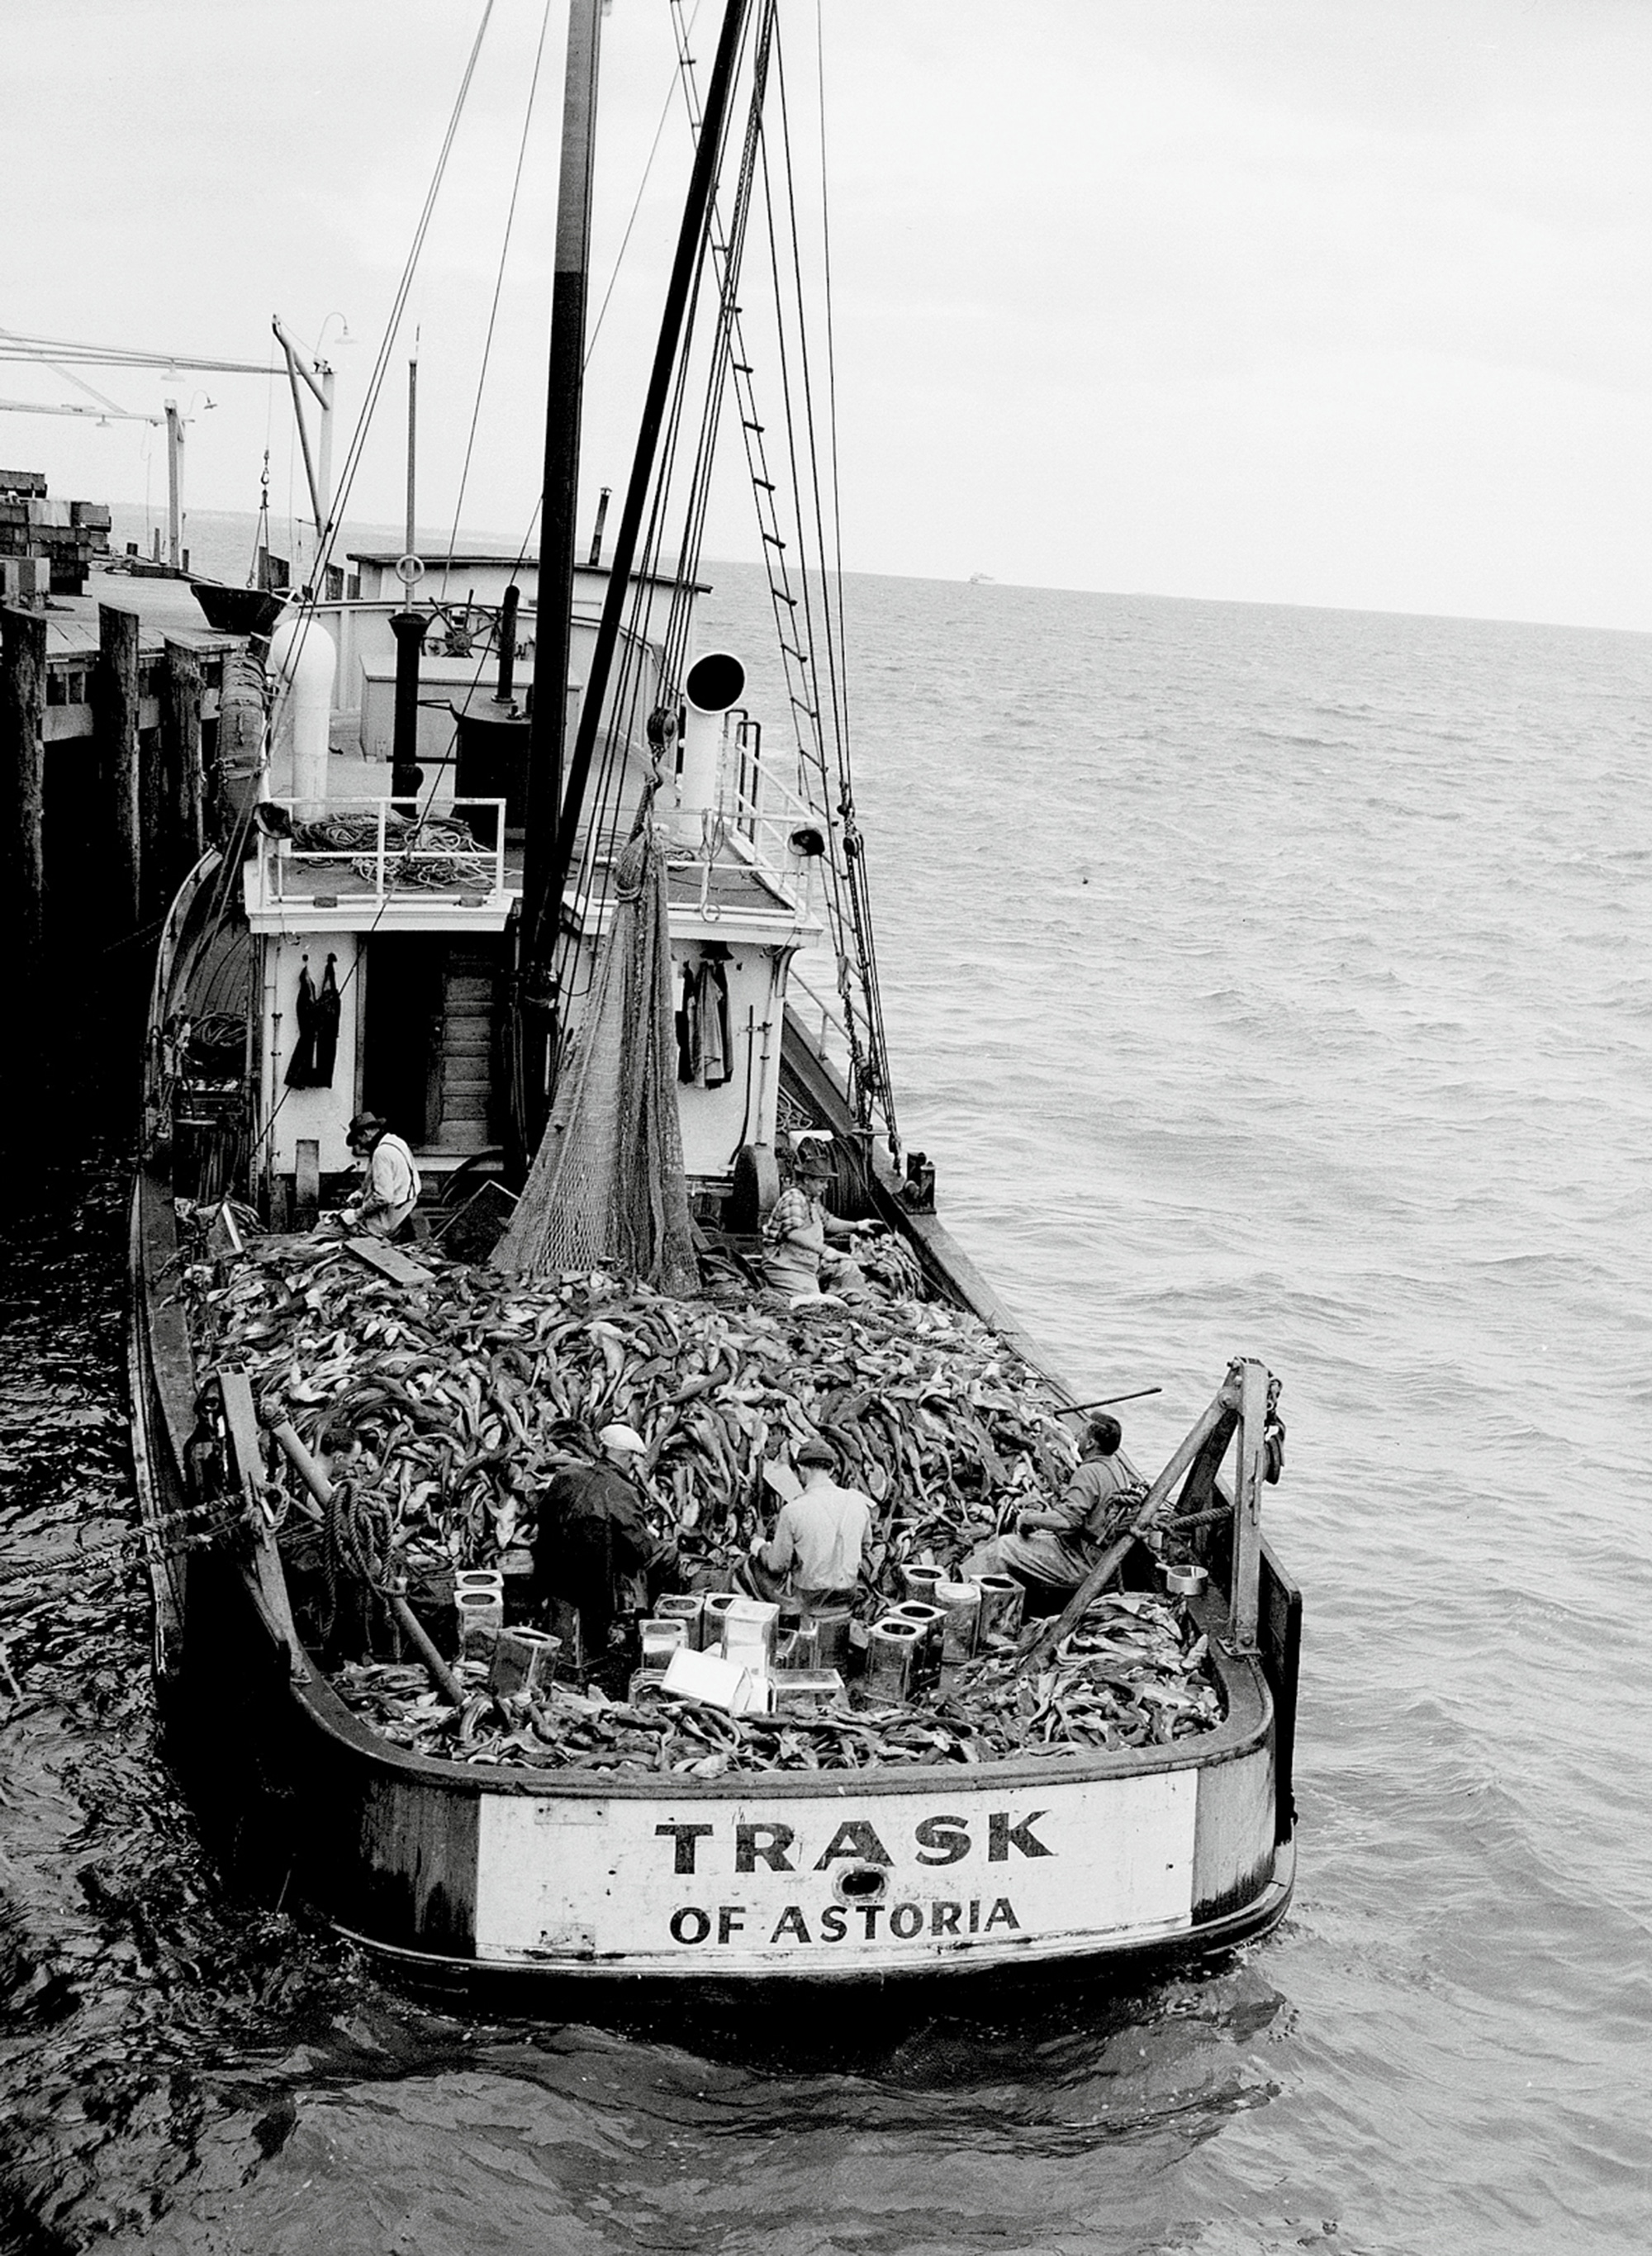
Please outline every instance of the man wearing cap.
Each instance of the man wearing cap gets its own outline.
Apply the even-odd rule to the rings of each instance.
[[[861,1232],[861,1227],[827,1214],[822,1197],[830,1178],[830,1162],[817,1143],[805,1142],[794,1162],[793,1182],[780,1193],[764,1225],[763,1276],[770,1287],[794,1296],[816,1296],[824,1289],[849,1301],[867,1298],[867,1285],[855,1261],[832,1249],[828,1240],[851,1244]]]
[[[363,1164],[364,1186],[342,1208],[340,1218],[347,1228],[388,1239],[397,1234],[412,1216],[420,1195],[421,1181],[409,1146],[377,1114],[365,1110],[353,1117],[349,1128],[349,1148]]]
[[[1048,1511],[1025,1510],[1018,1515],[1015,1531],[979,1547],[964,1563],[965,1574],[1010,1573],[1032,1590],[1064,1600],[1080,1584],[1116,1533],[1126,1511],[1115,1500],[1134,1485],[1116,1456],[1123,1437],[1118,1420],[1104,1414],[1091,1420],[1081,1445],[1080,1463],[1057,1504]]]
[[[630,1476],[647,1444],[630,1426],[613,1422],[599,1431],[603,1463],[564,1467],[539,1494],[533,1552],[536,1595],[542,1600],[570,1605],[577,1611],[585,1654],[599,1661],[606,1653],[612,1628],[618,1615],[646,1607],[649,1570],[663,1564],[667,1555],[648,1530],[642,1499]]]
[[[752,1556],[737,1569],[735,1579],[752,1595],[773,1602],[789,1596],[807,1609],[852,1604],[856,1597],[864,1548],[872,1519],[872,1505],[861,1491],[839,1486],[832,1477],[837,1461],[830,1445],[813,1438],[801,1443],[794,1453],[804,1484],[798,1497],[782,1505],[771,1540],[754,1539]]]

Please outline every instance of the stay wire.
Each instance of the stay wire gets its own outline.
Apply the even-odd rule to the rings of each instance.
[[[546,0],[525,106],[524,116],[472,409],[442,574],[441,590],[446,593],[472,460],[499,307],[548,30],[552,0]]]

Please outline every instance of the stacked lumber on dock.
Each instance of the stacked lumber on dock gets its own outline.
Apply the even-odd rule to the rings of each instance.
[[[107,504],[50,499],[45,476],[38,472],[0,469],[0,558],[42,557],[49,562],[51,594],[82,594],[93,558],[109,554],[111,513]]]

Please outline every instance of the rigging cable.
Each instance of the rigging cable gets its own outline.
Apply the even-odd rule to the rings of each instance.
[[[477,387],[455,498],[447,556],[443,561],[441,591],[446,593],[471,462],[487,376],[548,28],[552,0],[546,0],[526,97],[523,123],[502,239],[494,288],[481,356]]]
[[[777,41],[776,71],[782,95],[780,107],[793,272],[796,287],[800,366],[814,514],[813,525],[817,545],[838,780],[851,923],[866,1022],[867,1056],[859,1058],[848,961],[840,955],[839,993],[844,1004],[857,1087],[855,1093],[863,1125],[868,1124],[872,1100],[879,1100],[887,1119],[890,1095],[870,920],[870,901],[863,868],[864,843],[856,817],[847,742],[847,715],[838,673],[843,664],[841,612],[833,632],[832,575],[827,554],[825,514],[820,488],[820,458],[802,292],[802,263],[783,54]]]
[[[319,530],[312,588],[322,585],[385,377],[424,244],[493,11],[494,0],[484,0],[481,16],[393,300],[364,401],[329,509],[326,527]],[[221,923],[252,824],[251,805],[237,820],[226,850],[213,912],[214,924]],[[254,1143],[249,1162],[267,1141],[287,1095],[284,1089]],[[283,700],[278,692],[266,725],[272,735]],[[307,606],[301,614],[300,651],[314,612]],[[371,938],[385,912],[383,904],[367,935]],[[343,985],[348,986],[357,967],[352,967]],[[365,945],[357,955],[359,966]]]

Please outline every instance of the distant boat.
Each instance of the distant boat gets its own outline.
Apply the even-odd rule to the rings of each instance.
[[[969,585],[996,584],[992,575],[978,572],[970,575]]]

